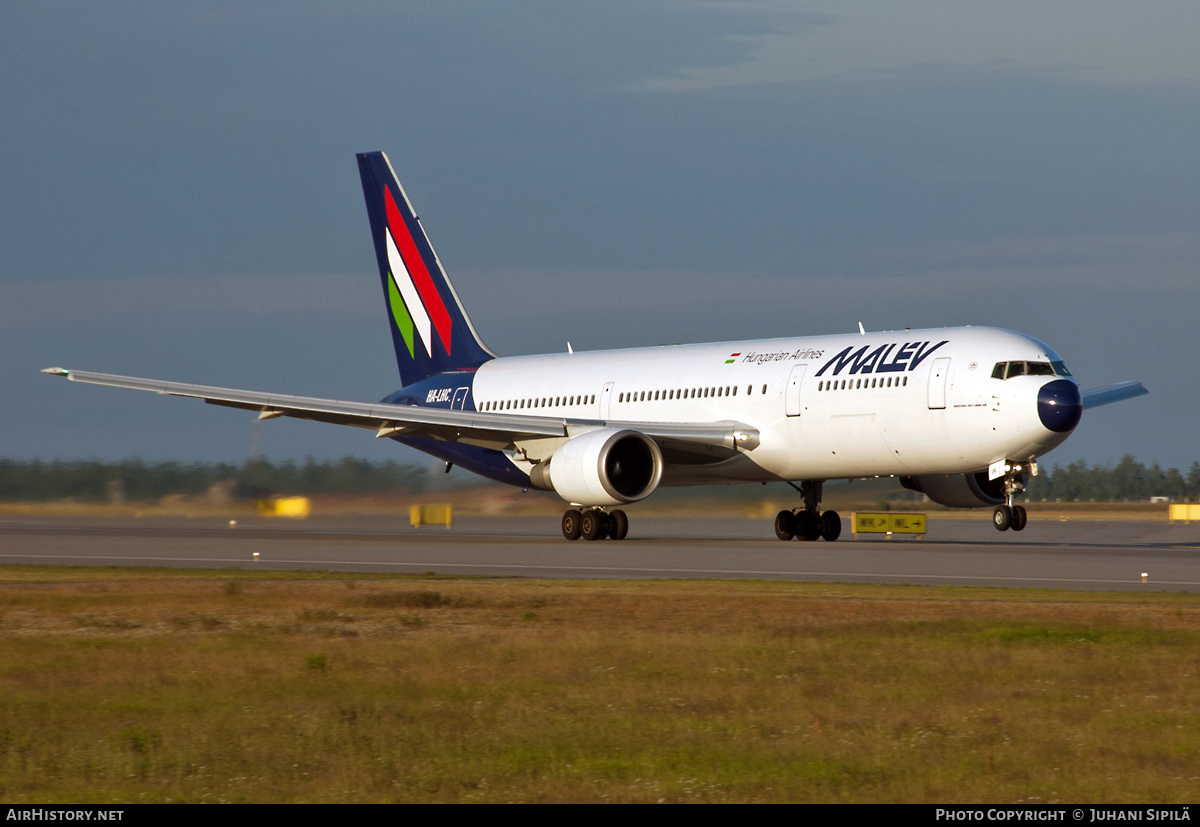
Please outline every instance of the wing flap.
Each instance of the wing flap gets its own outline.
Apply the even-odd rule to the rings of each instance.
[[[467,436],[474,431],[486,432],[494,440],[498,432],[529,436],[567,436],[566,420],[543,417],[531,417],[395,405],[387,403],[369,403],[281,394],[167,381],[59,368],[47,368],[44,373],[66,377],[71,381],[201,399],[211,404],[242,409],[272,416],[285,416],[376,430],[387,426],[401,423],[414,426],[412,432],[422,436],[445,439],[458,435]]]

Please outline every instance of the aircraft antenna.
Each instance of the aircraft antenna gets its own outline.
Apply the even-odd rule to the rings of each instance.
[[[568,341],[567,344],[568,353],[573,355],[573,349],[572,345],[570,341]]]
[[[858,327],[860,334],[861,335],[865,335],[865,331],[861,321],[858,323]]]

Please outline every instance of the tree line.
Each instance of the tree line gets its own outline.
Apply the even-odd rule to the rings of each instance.
[[[74,461],[0,460],[0,501],[43,501],[67,499],[95,502],[119,500],[147,501],[170,495],[196,496],[212,492],[215,486],[236,499],[252,499],[278,493],[301,495],[326,494],[362,494],[401,490],[419,493],[427,484],[429,473],[425,468],[390,460],[375,462],[347,456],[341,460],[317,462],[310,458],[302,463],[287,461],[275,463],[263,458],[249,460],[240,465],[221,463],[142,462],[139,458],[110,463],[96,460]]]
[[[402,490],[409,492],[423,492],[429,481],[430,470],[416,465],[347,457],[335,461],[275,462],[262,458],[249,460],[242,464],[161,462],[148,464],[137,458],[112,463],[95,460],[78,461],[0,460],[0,502],[67,500],[98,502],[119,500],[148,501],[169,495],[198,496],[212,491],[216,485],[235,499],[253,499],[274,494],[363,494]],[[1193,462],[1186,476],[1177,468],[1162,469],[1156,462],[1146,466],[1126,454],[1115,467],[1074,462],[1064,467],[1042,465],[1040,475],[1027,481],[1027,498],[1032,501],[1144,501],[1161,496],[1176,501],[1200,501],[1200,461]]]
[[[1127,453],[1115,467],[1097,465],[1089,466],[1081,460],[1062,467],[1056,465],[1048,470],[1042,463],[1040,475],[1029,480],[1026,486],[1027,499],[1034,501],[1086,502],[1147,501],[1154,497],[1165,497],[1177,502],[1200,500],[1200,461],[1193,462],[1186,476],[1177,468],[1162,469],[1156,461],[1147,467]]]

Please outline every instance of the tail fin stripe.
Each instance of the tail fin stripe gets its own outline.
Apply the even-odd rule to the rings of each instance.
[[[392,282],[398,290],[421,339],[427,355],[432,355],[432,337],[430,320],[420,299],[410,274],[403,259],[398,251],[390,232],[386,232],[387,256],[391,272]],[[404,339],[412,354],[411,332]],[[397,324],[403,334],[403,325]]]
[[[415,286],[427,314],[426,319],[431,318],[439,339],[449,355],[451,351],[451,317],[436,288],[419,251],[389,189],[385,193],[387,219],[390,232],[396,243],[411,281]],[[425,343],[428,350],[431,343],[427,337]],[[393,275],[397,271],[393,264]]]
[[[405,344],[410,358],[414,356],[414,343],[413,338],[414,326],[413,321],[405,306],[394,277],[388,279],[388,299],[393,318]]]

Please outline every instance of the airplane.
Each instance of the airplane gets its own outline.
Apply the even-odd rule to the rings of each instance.
[[[74,381],[192,398],[258,413],[259,420],[286,416],[367,429],[495,481],[554,492],[571,505],[562,516],[562,534],[569,540],[625,539],[630,525],[622,506],[648,498],[660,486],[784,482],[796,489],[801,505],[778,513],[774,528],[779,540],[837,541],[843,524],[836,511],[820,509],[824,481],[889,476],[941,505],[959,508],[992,507],[995,529],[1022,531],[1027,510],[1016,502],[1041,456],[1066,440],[1077,427],[1083,410],[1149,393],[1134,380],[1082,392],[1062,358],[1049,346],[1026,334],[986,326],[930,329],[846,334],[577,352],[500,358],[482,342],[385,153],[356,155],[402,387],[377,403],[305,397],[54,368],[42,371]]]

